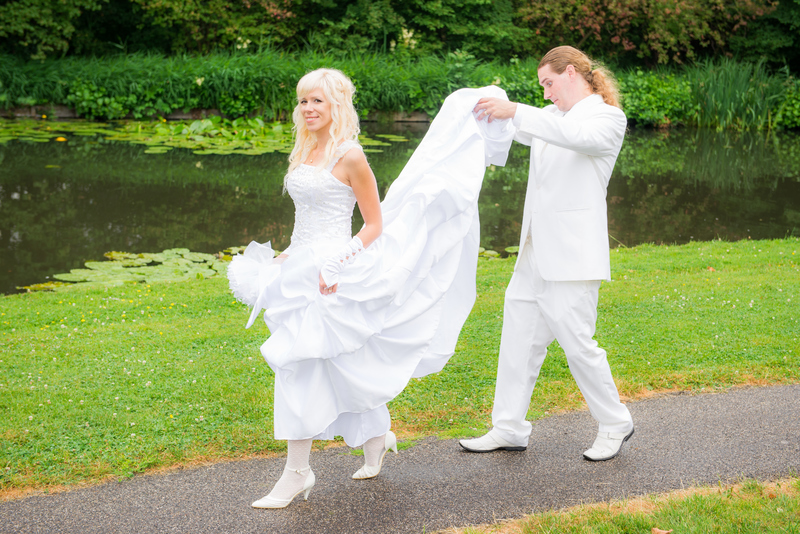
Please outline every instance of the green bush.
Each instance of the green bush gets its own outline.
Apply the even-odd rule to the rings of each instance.
[[[623,96],[622,105],[628,117],[634,119],[640,124],[659,127],[690,123],[696,107],[693,100],[690,83],[685,77],[675,72],[662,69],[645,72],[640,69],[625,72],[619,77],[620,91]]]
[[[109,96],[105,87],[98,87],[92,82],[77,80],[71,84],[69,93],[66,98],[66,102],[80,115],[90,119],[97,117],[105,117],[109,119],[118,119],[123,118],[129,113],[132,106],[136,101],[136,95],[129,95]]]
[[[448,93],[462,87],[478,87],[494,84],[503,88],[511,100],[537,106],[546,105],[537,75],[538,62],[533,59],[485,62],[464,51],[416,58],[407,54],[375,54],[332,57],[325,54],[307,53],[292,55],[268,49],[257,53],[218,53],[200,57],[135,54],[26,62],[14,57],[0,55],[0,110],[26,106],[68,105],[87,118],[117,119],[129,116],[139,119],[198,108],[216,109],[228,117],[260,115],[269,120],[288,119],[295,104],[294,88],[300,76],[319,67],[339,68],[352,78],[357,88],[356,103],[361,115],[373,112],[423,112],[434,117]],[[684,69],[618,70],[623,110],[635,124],[655,126],[687,125],[736,130],[800,127],[800,84],[784,70],[771,75],[762,62],[753,64],[725,60],[717,62],[702,62]]]
[[[775,122],[776,127],[786,129],[800,128],[800,82],[794,78],[787,81],[787,89],[784,94],[784,99],[780,106],[779,111],[776,117]]]

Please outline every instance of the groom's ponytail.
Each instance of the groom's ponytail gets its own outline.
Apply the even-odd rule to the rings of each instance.
[[[607,104],[617,107],[621,107],[619,101],[619,92],[616,80],[611,72],[603,66],[595,63],[583,52],[571,46],[560,46],[551,50],[543,57],[538,66],[539,69],[548,64],[555,73],[560,74],[571,64],[575,69],[590,85],[593,93],[600,95]],[[593,70],[592,64],[597,65]]]

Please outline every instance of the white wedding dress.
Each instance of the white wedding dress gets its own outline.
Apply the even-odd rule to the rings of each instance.
[[[235,256],[227,271],[235,297],[253,307],[248,328],[262,310],[271,334],[260,350],[275,374],[274,429],[275,439],[330,439],[340,434],[351,447],[388,432],[391,418],[385,404],[400,393],[411,379],[440,371],[454,352],[457,337],[475,301],[475,278],[479,244],[478,198],[486,165],[504,165],[515,130],[509,121],[476,121],[472,109],[482,96],[506,97],[497,86],[480,89],[461,89],[448,97],[423,140],[382,201],[383,234],[341,272],[337,293],[322,296],[317,285],[322,264],[350,241],[352,211],[356,200],[352,189],[330,174],[337,161],[346,151],[360,149],[356,142],[343,142],[327,170],[301,165],[289,177],[285,185],[295,204],[295,226],[285,262],[276,264],[269,244],[250,243],[243,255]]]

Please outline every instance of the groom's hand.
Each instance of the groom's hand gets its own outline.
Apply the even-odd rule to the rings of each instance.
[[[513,118],[516,112],[517,104],[503,99],[490,97],[486,97],[479,100],[473,110],[477,115],[477,119],[482,120],[485,116],[488,121],[509,119]]]

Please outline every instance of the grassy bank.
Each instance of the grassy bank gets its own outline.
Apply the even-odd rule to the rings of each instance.
[[[386,54],[370,54],[335,58],[321,53],[290,54],[267,50],[256,53],[166,57],[152,54],[134,54],[93,58],[72,57],[54,60],[27,62],[8,56],[0,56],[0,109],[37,106],[66,105],[85,118],[151,117],[194,108],[215,109],[232,118],[255,113],[269,120],[289,117],[295,101],[294,89],[299,77],[317,67],[337,67],[352,77],[358,89],[357,100],[359,112],[423,112],[433,117],[446,96],[458,88],[499,84],[513,101],[539,105],[544,103],[537,76],[538,60],[518,60],[485,62],[462,52],[416,58]],[[662,126],[685,124],[724,129],[783,129],[800,127],[800,82],[783,71],[771,73],[762,65],[724,59],[676,69],[618,70],[625,111],[636,124]]]
[[[698,533],[738,534],[744,532],[797,532],[800,521],[800,479],[796,477],[768,483],[746,480],[737,484],[713,487],[696,487],[665,494],[607,503],[580,506],[565,510],[531,515],[524,519],[471,528],[445,531],[450,534],[525,534],[557,532],[561,534],[644,533]]]
[[[190,282],[138,284],[106,289],[76,289],[67,293],[39,293],[0,297],[0,489],[7,494],[20,489],[97,480],[110,475],[125,477],[144,470],[208,459],[244,457],[284,450],[285,443],[272,440],[272,377],[258,350],[267,333],[262,324],[244,331],[248,311],[230,297],[223,276]],[[800,382],[800,276],[800,239],[770,241],[699,242],[681,246],[643,246],[612,251],[613,282],[602,284],[597,339],[607,351],[622,396],[630,401],[664,391],[709,391],[743,385]],[[513,259],[479,261],[478,300],[464,328],[455,355],[442,373],[413,381],[390,406],[399,436],[405,439],[426,435],[449,437],[481,434],[490,424],[504,291],[513,267]],[[556,346],[546,362],[529,411],[531,420],[584,406],[561,351]]]

